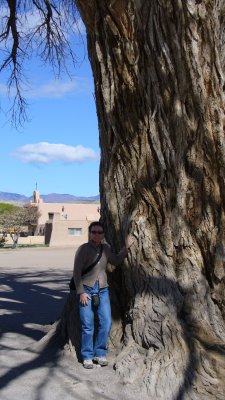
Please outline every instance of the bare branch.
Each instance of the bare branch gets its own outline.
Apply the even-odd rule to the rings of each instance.
[[[68,73],[67,66],[68,59],[72,60],[73,65],[77,62],[71,45],[70,36],[74,29],[78,16],[74,1],[68,0],[65,1],[33,0],[29,2],[25,1],[8,0],[0,5],[4,12],[0,18],[0,43],[2,47],[0,51],[6,55],[0,66],[0,72],[9,70],[10,72],[7,84],[10,94],[15,92],[13,104],[11,109],[12,121],[14,125],[22,125],[27,119],[26,111],[27,107],[27,103],[23,95],[25,78],[23,71],[24,60],[29,59],[34,52],[45,62],[49,62],[53,69],[55,74],[60,75],[62,68]],[[29,16],[36,16],[36,23],[35,27],[30,26]]]

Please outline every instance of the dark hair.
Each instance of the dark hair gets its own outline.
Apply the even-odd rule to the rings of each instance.
[[[88,231],[89,229],[89,233],[90,233],[93,226],[98,226],[102,228],[102,229],[104,233],[104,228],[103,224],[99,221],[96,221],[92,222],[89,226]]]

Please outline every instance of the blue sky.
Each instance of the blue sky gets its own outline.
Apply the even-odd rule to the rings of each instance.
[[[94,97],[93,78],[85,47],[77,35],[76,41],[78,44],[75,49],[79,61],[74,69],[70,65],[70,76],[64,73],[60,79],[56,79],[50,67],[34,57],[26,67],[26,76],[29,81],[29,86],[26,90],[26,99],[29,105],[27,111],[30,120],[24,123],[23,127],[18,130],[12,126],[7,110],[12,106],[12,99],[8,99],[6,88],[7,74],[0,73],[0,130],[1,134],[0,161],[1,172],[0,176],[0,191],[17,193],[30,196],[35,188],[36,183],[41,194],[56,193],[71,194],[79,196],[93,196],[99,194],[99,150],[98,127]],[[85,39],[85,32],[82,37]]]

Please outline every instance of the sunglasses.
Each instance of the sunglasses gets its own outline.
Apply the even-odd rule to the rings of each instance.
[[[92,230],[91,233],[96,234],[102,234],[105,232],[101,231]]]

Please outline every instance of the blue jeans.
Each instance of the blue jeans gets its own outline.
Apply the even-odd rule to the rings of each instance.
[[[94,356],[101,357],[105,356],[107,352],[107,344],[108,338],[110,331],[112,322],[111,317],[111,309],[108,288],[99,288],[98,282],[96,282],[93,288],[88,286],[84,285],[85,293],[89,294],[90,298],[92,294],[98,293],[100,301],[98,308],[92,305],[92,299],[88,300],[88,304],[85,306],[83,306],[79,303],[81,326],[82,341],[81,346],[81,355],[83,360],[88,359],[92,359]],[[93,343],[94,329],[94,316],[96,312],[98,319],[98,330],[96,336],[95,343]],[[78,296],[78,302],[79,300],[79,294]]]

